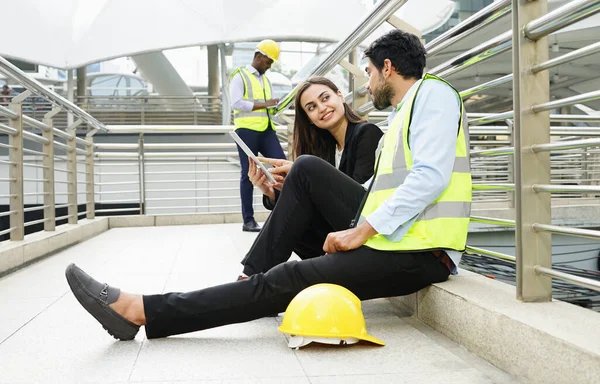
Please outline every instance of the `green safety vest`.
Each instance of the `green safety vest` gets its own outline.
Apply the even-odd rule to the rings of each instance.
[[[253,102],[263,102],[272,98],[272,90],[271,85],[267,77],[263,76],[264,87],[255,75],[245,68],[238,68],[232,73],[231,78],[233,78],[235,74],[240,73],[244,84],[244,99]],[[263,108],[247,112],[238,110],[234,110],[233,116],[236,129],[240,128],[244,128],[260,132],[265,131],[269,126],[270,119],[268,110]]]
[[[368,239],[364,245],[374,249],[389,251],[400,251],[450,249],[461,251],[465,249],[469,223],[472,187],[470,168],[468,132],[463,125],[465,120],[465,112],[461,96],[456,92],[461,104],[461,113],[456,144],[455,161],[450,183],[440,196],[420,213],[403,238],[398,241],[390,241],[384,235],[378,234]],[[412,156],[408,141],[408,134],[410,126],[413,105],[420,88],[424,81],[440,81],[449,84],[436,76],[426,74],[416,89],[400,107],[383,140],[383,145],[376,167],[374,182],[361,212],[359,223],[364,221],[372,213],[402,184],[412,168]],[[397,138],[401,135],[401,141]]]

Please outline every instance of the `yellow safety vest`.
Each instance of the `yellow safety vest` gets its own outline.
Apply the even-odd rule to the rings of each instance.
[[[365,246],[378,250],[395,251],[450,249],[461,251],[465,249],[469,223],[472,187],[470,168],[468,127],[465,121],[465,113],[461,96],[456,92],[461,104],[461,117],[459,122],[454,165],[450,183],[440,196],[420,213],[403,238],[398,241],[391,241],[379,233],[366,241]],[[372,213],[402,184],[412,168],[413,160],[408,141],[408,135],[413,105],[420,88],[424,81],[441,81],[452,86],[443,80],[427,73],[416,89],[401,106],[383,140],[383,146],[376,168],[375,179],[361,213],[359,223],[363,222]],[[402,140],[397,139],[400,133]]]
[[[263,75],[264,88],[255,75],[245,68],[238,68],[232,73],[231,78],[233,78],[235,74],[240,73],[244,84],[244,99],[253,102],[263,102],[272,98],[272,90],[271,85],[267,77]],[[238,110],[234,110],[233,116],[236,129],[240,128],[244,128],[260,132],[265,131],[269,126],[270,119],[268,110],[263,108],[247,112]]]

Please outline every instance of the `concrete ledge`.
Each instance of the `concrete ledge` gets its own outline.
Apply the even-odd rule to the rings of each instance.
[[[132,227],[155,226],[193,225],[208,224],[241,223],[242,218],[240,213],[207,213],[209,214],[163,215],[125,216],[112,216],[108,217],[109,221],[109,228]],[[261,222],[266,220],[271,212],[256,212],[255,215],[256,220]]]
[[[449,337],[499,368],[514,375],[525,382],[540,383],[587,383],[596,382],[600,376],[600,314],[574,305],[557,301],[542,303],[524,303],[517,300],[514,286],[495,281],[461,269],[459,276],[453,276],[446,282],[434,285],[411,295],[389,299],[395,304],[410,311],[421,321]]]
[[[6,241],[0,245],[0,276],[63,248],[85,240],[108,230],[109,218],[103,217],[90,220],[84,219],[79,221],[78,224],[67,224],[56,227],[56,230],[52,232],[38,232],[25,236],[24,241]]]

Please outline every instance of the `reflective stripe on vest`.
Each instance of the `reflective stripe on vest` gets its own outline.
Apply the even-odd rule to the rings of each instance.
[[[462,251],[465,247],[470,217],[471,194],[472,190],[470,168],[468,127],[463,125],[465,118],[464,106],[459,94],[452,87],[460,101],[461,115],[458,125],[454,167],[449,185],[438,198],[421,212],[402,239],[398,241],[390,241],[386,236],[378,234],[367,240],[365,246],[379,250],[400,251],[440,249],[452,249]],[[393,194],[396,189],[404,182],[412,167],[412,155],[408,142],[408,134],[413,105],[420,88],[424,81],[441,81],[450,86],[447,82],[435,76],[427,74],[401,107],[391,124],[384,138],[376,170],[375,180],[361,212],[359,223],[361,223]]]
[[[271,99],[272,90],[271,85],[267,77],[263,75],[264,89],[257,77],[245,68],[239,68],[232,73],[231,78],[237,73],[240,74],[244,84],[244,93],[243,98],[248,101],[255,102],[264,102]],[[269,126],[269,114],[266,108],[246,112],[235,109],[233,114],[234,120],[234,124],[236,128],[245,128],[260,132],[266,130]]]

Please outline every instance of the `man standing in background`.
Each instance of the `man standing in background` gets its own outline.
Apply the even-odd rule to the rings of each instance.
[[[234,121],[235,131],[256,156],[259,152],[265,157],[283,159],[285,155],[276,135],[269,108],[276,106],[279,100],[272,98],[272,87],[265,73],[279,57],[280,49],[276,42],[272,40],[262,40],[256,47],[252,64],[237,69],[231,74],[230,90]],[[242,231],[259,232],[261,228],[254,219],[253,198],[253,186],[248,177],[248,158],[244,151],[238,146],[241,169],[240,190],[243,220]]]

